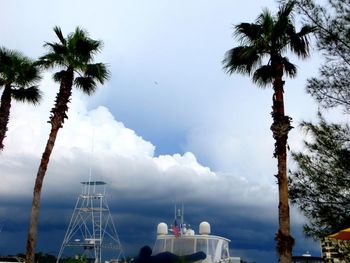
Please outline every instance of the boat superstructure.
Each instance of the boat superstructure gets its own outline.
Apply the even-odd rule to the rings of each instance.
[[[198,252],[204,252],[206,255],[206,259],[202,260],[203,263],[222,263],[226,262],[229,263],[235,262],[236,258],[230,258],[229,247],[230,240],[221,236],[211,235],[211,227],[209,223],[205,221],[200,223],[199,228],[199,233],[197,233],[187,225],[183,223],[183,216],[179,211],[180,217],[176,215],[174,223],[169,229],[167,224],[163,222],[158,224],[157,229],[157,236],[152,255],[164,252],[170,252],[179,256],[189,255]],[[178,218],[180,218],[180,224],[176,223]]]

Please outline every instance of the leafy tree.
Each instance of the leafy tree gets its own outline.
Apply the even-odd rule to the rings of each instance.
[[[48,53],[40,58],[38,64],[45,68],[53,68],[57,67],[61,69],[53,75],[53,79],[61,85],[57,94],[54,106],[51,111],[50,120],[51,130],[49,136],[37,173],[34,189],[30,224],[27,243],[26,263],[34,263],[34,257],[37,234],[37,227],[39,215],[40,198],[43,181],[59,129],[63,127],[64,121],[67,118],[68,104],[71,98],[73,85],[74,86],[90,96],[95,90],[99,81],[102,85],[109,75],[105,64],[101,63],[92,63],[95,54],[101,50],[102,42],[89,38],[87,32],[77,27],[74,32],[70,34],[65,38],[62,33],[60,27],[54,27],[54,31],[60,42],[46,43],[44,46],[48,48]]]
[[[293,151],[292,158],[296,161],[297,169],[291,173],[290,182],[290,195],[291,201],[299,207],[309,221],[304,227],[305,233],[309,236],[317,238],[331,234],[350,226],[350,193],[349,189],[350,181],[350,129],[348,125],[328,124],[323,117],[319,113],[319,123],[304,122],[300,125],[304,130],[308,132],[309,139],[304,141],[305,151],[297,153]]]
[[[291,199],[301,210],[310,221],[304,228],[306,235],[316,238],[322,237],[349,226],[350,221],[347,203],[349,199],[349,195],[343,183],[348,182],[350,157],[349,152],[349,128],[345,125],[327,124],[323,117],[319,114],[319,124],[314,124],[303,121],[302,126],[310,135],[313,141],[305,142],[306,152],[295,153],[291,154],[298,166],[296,171],[291,172]],[[350,30],[349,24],[350,10],[350,0],[339,1],[335,0],[327,0],[320,4],[313,0],[297,0],[298,12],[303,15],[304,19],[315,28],[315,37],[317,46],[325,58],[325,63],[320,67],[319,76],[308,80],[307,92],[311,94],[323,108],[341,107],[345,113],[350,113],[350,81],[348,77],[350,73],[350,46],[349,42]]]
[[[314,0],[298,0],[298,9],[308,23],[315,27],[315,34],[317,47],[321,51],[325,58],[325,63],[320,67],[319,76],[308,80],[307,91],[310,94],[325,108],[331,108],[339,106],[343,107],[346,113],[350,113],[350,81],[348,77],[350,73],[350,45],[349,41],[350,33],[349,21],[350,13],[350,0],[328,0],[320,4],[316,4]]]
[[[3,141],[6,136],[7,128],[10,116],[11,102],[13,100],[35,104],[38,103],[41,98],[41,94],[38,88],[35,84],[40,80],[40,73],[34,62],[19,52],[10,50],[2,47],[0,50],[0,89],[3,89],[0,103],[0,152],[4,147]]]
[[[304,58],[309,55],[309,44],[307,36],[313,29],[308,26],[303,26],[299,32],[297,32],[294,24],[292,12],[296,2],[292,1],[281,6],[276,16],[272,16],[266,8],[254,23],[242,23],[235,26],[235,35],[239,40],[241,45],[230,50],[226,54],[224,61],[224,67],[229,74],[236,72],[251,76],[253,81],[262,87],[272,84],[274,93],[273,96],[272,115],[273,121],[271,128],[275,142],[274,157],[278,158],[278,172],[277,177],[279,189],[279,229],[275,239],[277,242],[276,247],[281,262],[291,262],[291,254],[294,241],[290,234],[290,220],[288,198],[288,187],[286,153],[286,148],[288,133],[291,128],[291,118],[284,113],[284,82],[282,78],[284,73],[290,77],[295,77],[297,71],[295,65],[291,63],[284,53],[289,50],[299,57]],[[266,65],[262,63],[266,61]]]

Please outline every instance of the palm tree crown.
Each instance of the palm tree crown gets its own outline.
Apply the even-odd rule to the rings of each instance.
[[[0,47],[0,86],[3,86],[7,84],[13,85],[15,87],[27,87],[35,83],[41,79],[40,77],[38,68],[35,65],[34,61],[28,58],[21,53],[17,51],[10,50],[4,47]]]
[[[0,150],[4,148],[3,141],[6,135],[11,105],[11,100],[13,99],[17,101],[30,103],[34,104],[38,103],[41,98],[41,93],[39,89],[35,84],[41,79],[39,70],[33,61],[21,54],[20,52],[14,51],[1,47],[0,50],[0,89],[4,89],[1,97],[0,114]]]
[[[308,34],[312,32],[313,28],[307,25],[303,26],[299,32],[296,32],[293,19],[292,12],[295,2],[292,1],[281,7],[276,17],[273,17],[269,11],[265,9],[257,19],[255,23],[241,23],[235,26],[235,35],[242,45],[228,51],[223,62],[225,70],[230,74],[235,72],[244,74],[251,75],[254,82],[263,87],[272,82],[276,74],[285,74],[291,77],[296,76],[296,69],[295,65],[291,63],[287,57],[283,57],[282,54],[289,50],[296,54],[299,57],[304,58],[309,55],[309,49]],[[282,63],[282,69],[276,68],[276,63]],[[263,63],[266,59],[268,60],[264,66]],[[284,70],[281,72],[277,71]]]
[[[62,125],[67,117],[68,105],[72,91],[72,85],[82,90],[86,94],[90,95],[96,90],[98,82],[102,84],[110,76],[105,64],[101,63],[92,63],[95,54],[99,52],[103,42],[89,38],[87,32],[78,27],[74,32],[70,34],[65,38],[62,33],[61,29],[58,27],[54,27],[54,31],[60,42],[49,43],[51,42],[46,42],[44,46],[48,48],[48,53],[38,59],[38,64],[44,68],[61,68],[62,70],[55,73],[53,76],[54,81],[59,82],[61,86],[56,98],[55,107],[52,109],[50,119],[52,125],[54,121]]]
[[[54,81],[61,82],[68,71],[73,70],[78,76],[74,78],[73,84],[89,95],[94,92],[97,86],[96,81],[102,84],[110,76],[104,63],[92,63],[95,54],[99,52],[102,46],[102,42],[100,41],[89,38],[87,32],[78,27],[75,32],[70,34],[65,39],[60,28],[58,27],[54,27],[54,31],[60,42],[51,43],[47,42],[44,46],[48,48],[49,52],[45,55],[39,58],[39,64],[45,68],[61,67],[63,70],[54,74]]]

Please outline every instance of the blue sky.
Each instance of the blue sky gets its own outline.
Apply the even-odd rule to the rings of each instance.
[[[43,42],[56,40],[52,28],[56,25],[60,26],[65,36],[79,26],[87,30],[92,38],[103,40],[104,48],[95,60],[108,63],[112,78],[91,97],[74,92],[67,123],[59,133],[44,184],[37,251],[58,253],[74,205],[80,190],[80,182],[88,179],[90,168],[94,178],[108,182],[109,204],[115,218],[120,239],[127,255],[135,255],[142,245],[153,245],[157,223],[164,221],[171,224],[174,204],[185,202],[187,220],[194,226],[205,220],[210,221],[213,233],[231,238],[231,254],[255,262],[277,262],[273,239],[277,229],[277,189],[274,175],[277,171],[277,162],[272,156],[274,143],[269,128],[272,122],[270,117],[272,89],[259,89],[246,77],[237,75],[229,76],[223,71],[221,62],[226,51],[238,44],[233,37],[233,25],[242,22],[253,22],[264,7],[275,12],[277,5],[273,0],[221,1],[163,1],[159,0],[137,1],[62,1],[58,2],[13,0],[3,2],[0,20],[1,45],[11,49],[20,50],[29,57],[36,58],[44,53]],[[10,125],[0,163],[2,182],[0,186],[0,221],[3,227],[0,236],[0,254],[24,252],[33,184],[41,155],[49,132],[48,117],[58,85],[52,82],[50,72],[45,74],[40,85],[45,95],[43,103],[36,107],[13,103]],[[298,65],[299,73],[296,79],[286,81],[285,93],[286,113],[293,118],[294,129],[290,133],[289,145],[292,150],[301,150],[303,134],[297,126],[301,120],[312,120],[316,117],[317,106],[305,92],[305,79],[316,75],[321,59],[312,48],[313,58],[299,62],[292,55],[291,60]],[[292,232],[296,239],[295,254],[299,255],[308,250],[314,255],[319,255],[319,243],[303,238],[302,227],[304,219],[294,207],[292,213]]]

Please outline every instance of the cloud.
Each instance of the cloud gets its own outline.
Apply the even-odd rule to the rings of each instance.
[[[259,212],[259,222],[265,225],[276,216],[270,210],[275,204],[276,189],[272,185],[251,183],[246,177],[230,173],[216,172],[198,162],[196,156],[191,152],[154,156],[155,146],[115,119],[107,107],[100,106],[93,109],[87,109],[85,98],[79,93],[74,93],[67,120],[59,133],[46,175],[43,189],[41,218],[39,232],[39,248],[46,245],[45,240],[50,237],[45,233],[51,229],[55,234],[54,243],[58,246],[68,222],[75,200],[79,192],[80,182],[89,180],[90,175],[93,180],[102,180],[108,183],[108,196],[112,202],[110,206],[122,228],[121,232],[126,244],[133,252],[143,241],[136,242],[127,233],[131,228],[145,229],[145,242],[152,242],[154,229],[159,221],[172,220],[173,204],[184,202],[189,216],[193,216],[195,225],[208,218],[213,224],[213,228],[230,238],[231,232],[225,234],[224,226],[237,230],[246,228],[245,221],[252,216],[252,211]],[[29,212],[32,189],[37,169],[50,127],[46,121],[54,98],[54,90],[46,91],[45,100],[42,105],[35,107],[14,103],[12,108],[10,124],[0,167],[2,174],[2,183],[0,187],[0,210],[7,222],[5,225],[21,225],[21,234],[24,238]],[[5,227],[5,237],[17,244],[12,244],[14,249],[25,244],[11,238]],[[55,86],[49,79],[45,77],[44,86]],[[140,220],[145,223],[151,223],[146,225],[139,224]],[[54,250],[54,244],[50,243],[50,247]]]

